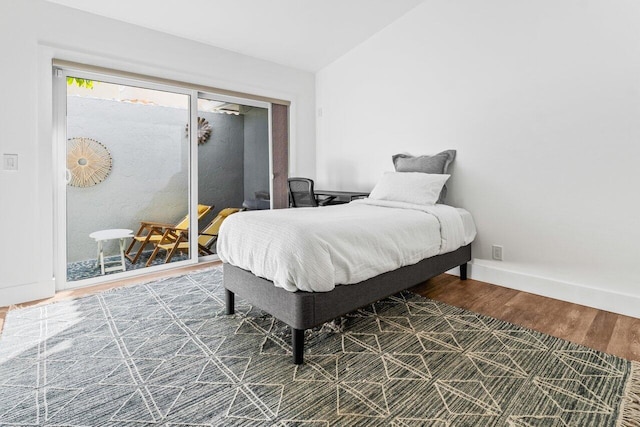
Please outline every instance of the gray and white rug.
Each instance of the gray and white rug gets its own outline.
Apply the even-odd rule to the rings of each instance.
[[[632,362],[405,292],[353,313],[332,324],[307,333],[305,364],[297,367],[291,363],[288,328],[273,318],[237,300],[235,316],[225,316],[221,268],[216,268],[176,278],[122,288],[66,302],[9,311],[0,343],[0,425],[101,426],[364,426],[638,426],[640,415],[640,368]]]

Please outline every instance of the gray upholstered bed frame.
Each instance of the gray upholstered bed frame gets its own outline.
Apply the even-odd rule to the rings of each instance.
[[[303,364],[304,340],[304,330],[320,325],[335,318],[414,286],[455,267],[460,266],[460,279],[467,280],[467,262],[471,260],[471,246],[467,245],[455,251],[425,259],[415,264],[390,271],[356,284],[336,286],[331,292],[290,292],[275,286],[271,281],[258,277],[247,271],[229,264],[224,264],[224,286],[226,290],[226,314],[234,314],[234,299],[235,293],[251,304],[267,312],[290,326],[292,330],[292,341],[293,363]]]

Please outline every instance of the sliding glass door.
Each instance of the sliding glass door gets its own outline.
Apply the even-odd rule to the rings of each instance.
[[[248,210],[269,209],[272,205],[271,104],[264,102],[201,92],[183,88],[79,70],[55,69],[54,89],[56,135],[54,149],[56,153],[56,288],[61,289],[87,285],[215,258],[216,239],[221,224],[229,215]]]
[[[214,205],[213,213],[219,222],[211,225],[210,234],[217,234],[220,225],[229,214],[234,214],[242,210],[271,209],[270,167],[269,104],[210,94],[200,93],[198,101],[198,192],[199,199]],[[210,240],[204,236],[200,238],[201,244],[207,245],[211,253],[215,253],[215,244],[210,244]]]
[[[66,277],[65,282],[91,282],[103,277],[164,264],[172,244],[179,240],[187,246],[176,250],[169,262],[187,262],[192,259],[189,249],[191,186],[191,147],[188,128],[192,94],[150,84],[146,85],[82,72],[63,71],[57,80],[58,108],[64,111],[62,123],[64,138],[58,138],[58,163],[65,168],[63,184],[57,193],[61,228],[58,233],[60,266],[57,273]]]

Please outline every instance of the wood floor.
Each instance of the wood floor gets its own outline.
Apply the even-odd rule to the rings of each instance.
[[[630,317],[527,293],[473,280],[462,281],[456,276],[444,274],[415,287],[413,291],[429,298],[516,324],[598,350],[632,360],[640,361],[640,319]],[[48,303],[61,300],[74,298],[108,289],[156,279],[161,275],[167,276],[166,272],[151,276],[69,291],[59,292],[55,297],[17,306],[22,307]],[[16,306],[0,308],[0,333],[7,313]],[[206,267],[201,264],[197,266],[173,271],[171,275],[182,274],[193,269]]]
[[[415,287],[412,291],[432,299],[519,325],[598,350],[632,360],[640,361],[640,319],[540,296],[469,279],[463,282],[456,276],[443,274]]]

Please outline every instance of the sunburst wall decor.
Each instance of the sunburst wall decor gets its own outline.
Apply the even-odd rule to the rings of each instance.
[[[198,144],[201,145],[207,142],[211,135],[212,131],[212,127],[206,119],[202,117],[198,117]],[[186,128],[187,136],[188,134],[189,126],[187,123]]]
[[[86,137],[77,137],[68,139],[67,146],[67,169],[70,175],[68,185],[76,187],[88,187],[96,185],[103,181],[110,174],[112,166],[112,158],[108,150],[104,145],[97,141]]]

